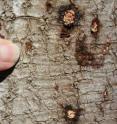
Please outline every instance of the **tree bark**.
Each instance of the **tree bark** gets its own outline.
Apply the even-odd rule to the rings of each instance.
[[[46,7],[46,0],[0,0],[0,17],[1,29],[0,33],[9,39],[13,40],[21,49],[21,56],[19,61],[12,73],[7,77],[0,83],[0,124],[67,124],[63,116],[64,116],[63,109],[59,104],[70,104],[74,106],[80,105],[83,110],[77,123],[80,124],[117,124],[117,69],[116,67],[117,61],[117,10],[116,12],[117,6],[116,0],[76,0],[75,4],[79,5],[85,13],[83,17],[80,22],[80,25],[74,29],[71,33],[69,38],[64,39],[60,38],[60,33],[62,26],[58,21],[58,10],[61,5],[65,5],[69,4],[69,0],[52,0],[52,2],[49,11]],[[98,40],[96,42],[101,45],[94,50],[102,49],[101,48],[106,41],[107,41],[109,36],[111,41],[111,45],[109,48],[109,52],[104,56],[103,61],[103,66],[96,68],[90,66],[86,67],[78,65],[78,63],[74,55],[75,55],[76,44],[77,34],[80,30],[84,31],[87,37],[86,40],[87,43],[94,43],[95,41],[90,32],[90,27],[92,19],[94,14],[98,14],[101,23],[101,27]]]

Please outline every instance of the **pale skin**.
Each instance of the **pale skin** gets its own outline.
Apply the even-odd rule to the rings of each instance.
[[[15,65],[15,64],[19,58],[20,54],[20,52],[19,47],[12,42],[12,41],[4,39],[0,39],[0,72],[8,69]]]

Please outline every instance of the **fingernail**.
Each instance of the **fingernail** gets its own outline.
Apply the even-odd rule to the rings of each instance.
[[[19,47],[17,45],[13,44],[7,44],[9,45],[4,44],[6,45],[0,45],[0,62],[8,62],[6,63],[11,62],[15,64],[19,57],[20,53]]]
[[[17,62],[17,61],[19,58],[20,54],[20,50],[18,46],[14,44],[10,45],[12,46],[13,52],[13,61],[16,62]]]

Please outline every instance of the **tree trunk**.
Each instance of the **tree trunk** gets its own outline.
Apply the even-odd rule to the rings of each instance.
[[[73,30],[68,38],[60,38],[60,33],[62,28],[62,24],[58,22],[58,11],[60,6],[69,4],[69,0],[51,0],[50,5],[46,6],[46,0],[0,0],[0,11],[1,35],[5,35],[6,38],[13,40],[14,43],[18,44],[21,49],[21,56],[19,61],[12,73],[0,82],[0,124],[65,124],[69,123],[64,119],[64,113],[61,104],[68,104],[72,105],[76,107],[79,105],[83,109],[80,114],[80,117],[77,123],[80,124],[117,124],[117,72],[116,66],[117,58],[116,52],[117,54],[117,10],[116,12],[117,6],[116,0],[76,0],[75,4],[80,6],[82,11],[84,12],[84,16],[80,21],[80,25]],[[75,56],[76,48],[76,41],[79,37],[79,32],[83,30],[86,35],[86,39],[85,39],[87,43],[92,43],[96,42],[101,45],[95,47],[97,48],[91,51],[96,51],[97,52],[104,47],[104,45],[108,39],[110,39],[111,45],[107,54],[98,60],[101,60],[103,64],[100,67],[96,68],[92,66],[80,66],[79,62]],[[101,23],[101,28],[97,39],[94,38],[90,32],[91,21],[97,13]],[[0,75],[5,76],[5,73]],[[94,56],[98,58],[98,55]]]

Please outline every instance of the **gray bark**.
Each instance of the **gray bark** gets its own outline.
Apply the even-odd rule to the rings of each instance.
[[[96,7],[98,7],[97,13],[98,13],[102,26],[100,31],[98,43],[103,44],[107,39],[107,34],[111,39],[111,46],[109,52],[105,57],[104,62],[104,66],[97,69],[90,67],[80,67],[77,62],[74,56],[75,52],[75,38],[76,30],[73,31],[70,38],[66,39],[71,42],[70,46],[67,46],[65,41],[59,37],[61,26],[57,21],[57,10],[61,5],[68,4],[68,0],[61,0],[53,1],[53,6],[51,15],[46,10],[45,4],[46,0],[0,0],[0,21],[2,25],[1,33],[6,36],[6,38],[10,39],[21,47],[21,56],[19,61],[13,72],[4,80],[0,84],[0,123],[3,124],[65,124],[67,123],[63,117],[64,114],[62,109],[59,104],[61,103],[66,104],[71,104],[76,106],[78,101],[83,111],[77,124],[117,124],[117,69],[116,65],[117,57],[116,59],[117,47],[117,26],[115,25],[117,13],[117,5],[116,0],[95,0],[95,2],[92,0],[78,0],[75,2],[82,7],[85,12],[84,18],[80,22],[81,24],[80,29],[85,31],[85,34],[88,36],[87,39],[88,42],[93,42],[94,38],[90,35],[90,26],[93,16],[92,14],[96,12]],[[104,98],[104,93],[108,93],[106,96],[106,101]]]

